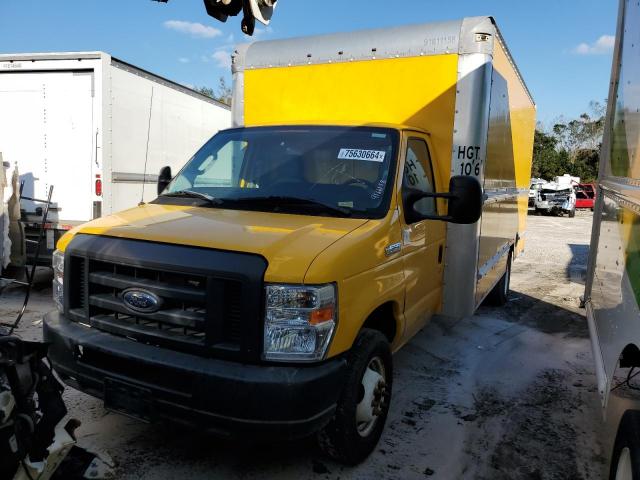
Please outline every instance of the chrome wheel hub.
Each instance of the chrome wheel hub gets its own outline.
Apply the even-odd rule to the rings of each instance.
[[[631,461],[631,457],[629,448],[624,447],[620,454],[617,467],[616,472],[615,480],[632,480],[633,476]]]
[[[362,377],[360,388],[360,401],[357,406],[356,413],[356,422],[358,433],[363,437],[368,436],[375,427],[380,416],[386,407],[386,403],[388,399],[386,377],[386,372],[382,360],[378,357],[374,357],[369,363]]]

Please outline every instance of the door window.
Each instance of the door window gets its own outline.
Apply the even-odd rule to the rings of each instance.
[[[410,138],[408,142],[403,179],[403,194],[406,194],[412,190],[416,190],[426,193],[435,193],[433,172],[428,147],[424,140],[416,138]],[[436,200],[433,198],[424,198],[415,203],[415,210],[425,215],[437,215]]]

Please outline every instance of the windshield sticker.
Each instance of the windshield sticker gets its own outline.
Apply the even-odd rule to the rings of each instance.
[[[353,160],[361,160],[379,162],[383,162],[386,155],[385,151],[374,150],[354,149],[343,148],[339,150],[338,159]]]
[[[387,175],[386,175],[378,181],[376,186],[375,187],[374,192],[372,192],[370,196],[372,200],[377,200],[382,197],[383,193],[384,193],[387,179]]]

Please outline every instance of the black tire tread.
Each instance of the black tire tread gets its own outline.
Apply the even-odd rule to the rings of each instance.
[[[365,328],[361,331],[348,355],[348,371],[334,417],[317,435],[317,444],[323,452],[336,461],[349,465],[355,465],[363,461],[376,446],[385,424],[388,408],[383,414],[375,428],[366,441],[360,437],[351,424],[354,417],[355,397],[354,385],[359,385],[362,372],[367,365],[373,353],[384,356],[383,360],[385,364],[387,387],[391,393],[393,375],[390,348],[387,338],[379,331]]]
[[[628,410],[623,416],[620,422],[617,433],[611,458],[610,473],[609,480],[615,480],[618,461],[621,452],[625,446],[630,450],[633,474],[632,476],[633,480],[640,480],[640,411],[632,410]]]

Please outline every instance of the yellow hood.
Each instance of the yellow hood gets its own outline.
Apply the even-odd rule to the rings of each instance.
[[[363,219],[322,217],[261,212],[148,204],[87,223],[73,229],[58,242],[58,249],[64,250],[75,234],[81,233],[203,247],[260,254],[270,263],[265,275],[265,281],[301,283],[308,268],[316,256],[339,239],[367,222]]]

